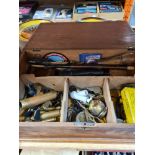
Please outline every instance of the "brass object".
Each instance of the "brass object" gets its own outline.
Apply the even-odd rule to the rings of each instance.
[[[88,108],[86,108],[80,103],[79,102],[80,107],[84,109],[85,110],[79,113],[78,114],[76,117],[76,121],[79,122],[94,122],[95,124],[96,120],[95,122],[95,117],[89,113],[90,112],[86,109]],[[83,112],[83,113],[82,114],[82,112]]]
[[[56,110],[57,109],[61,109],[61,107],[59,106],[56,107],[52,106],[52,102],[50,101],[45,102],[41,107],[41,110],[48,111]]]
[[[62,108],[59,106],[54,109],[60,110]]]
[[[42,114],[41,114],[40,118],[42,119],[40,120],[45,120],[51,118],[60,116],[60,110],[55,110],[53,111],[46,112]]]
[[[20,116],[19,119],[20,122],[25,121],[25,117],[24,116]]]
[[[21,109],[19,112],[19,116],[21,116],[25,113],[25,109]]]
[[[55,109],[55,107],[52,107],[52,102],[50,101],[45,102],[44,104],[42,104],[41,108],[46,111],[50,111]]]
[[[84,119],[84,122],[91,122],[96,123],[97,122],[102,123],[106,123],[106,120],[104,116],[104,118],[100,118],[91,114],[87,109],[85,106],[84,106],[79,102],[80,107],[83,108],[84,112],[83,110],[82,112],[77,114],[76,119],[77,122],[82,122]]]
[[[41,110],[40,113],[41,114],[45,113],[46,111]]]
[[[42,122],[55,122],[56,120],[56,118],[52,118],[48,119],[42,120]]]
[[[45,102],[56,98],[57,96],[57,92],[55,91],[50,91],[49,93],[43,94],[28,98],[21,100],[20,101],[21,107],[24,109],[31,108],[41,104]]]
[[[105,116],[107,112],[107,108],[105,104],[100,100],[92,100],[90,103],[89,107],[89,111],[92,115],[100,118],[100,119],[104,117],[105,117]]]
[[[68,107],[71,107],[73,104],[71,99],[69,97],[68,102]]]
[[[87,120],[86,121],[85,111],[81,111],[83,112],[78,113],[76,117],[76,122],[86,122]]]

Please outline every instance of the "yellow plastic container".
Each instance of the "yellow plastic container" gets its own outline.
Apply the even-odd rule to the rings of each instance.
[[[46,20],[29,20],[29,21],[22,23],[19,25],[19,39],[22,41],[27,42],[30,38],[32,35],[32,33],[30,29],[32,29],[32,26],[34,30],[35,29],[39,26],[40,23],[50,23],[50,21]],[[29,30],[29,32],[26,32],[24,31]]]
[[[129,123],[135,123],[135,88],[126,87],[122,89],[121,94],[122,101],[126,117],[126,122]]]

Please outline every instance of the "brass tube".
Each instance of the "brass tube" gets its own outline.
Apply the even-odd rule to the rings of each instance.
[[[60,116],[60,110],[56,110],[48,112],[41,114],[40,118],[41,116],[41,120],[43,120],[51,118]]]
[[[48,119],[42,120],[42,122],[55,122],[56,120],[56,118],[52,118]]]
[[[25,121],[25,117],[24,116],[20,116],[19,119],[20,123],[21,122]]]
[[[45,102],[56,98],[57,96],[57,92],[55,91],[51,91],[51,92],[44,94],[39,95],[32,97],[21,100],[20,101],[21,107],[24,109],[30,108],[41,104]]]
[[[21,116],[25,113],[25,109],[21,109],[19,112],[19,116]]]

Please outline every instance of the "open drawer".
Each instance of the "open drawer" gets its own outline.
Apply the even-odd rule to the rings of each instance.
[[[35,77],[34,75],[26,74],[21,76],[21,80],[22,80],[24,84],[31,83],[39,83],[47,87],[63,91],[63,96],[61,106],[61,111],[60,122],[20,122],[19,126],[20,148],[29,148],[60,149],[68,149],[91,150],[109,150],[134,151],[134,141],[135,137],[134,135],[135,129],[134,124],[121,123],[117,123],[116,116],[114,109],[113,103],[111,99],[110,90],[113,86],[122,85],[120,84],[134,82],[134,77],[115,77],[87,76],[83,77],[77,76],[76,77],[70,76],[62,76],[64,77],[57,76]],[[69,89],[69,85],[74,85],[80,88],[90,87],[94,86],[98,86],[102,87],[102,90],[105,101],[108,108],[108,112],[106,117],[107,123],[88,123],[84,122],[79,123],[75,122],[67,122],[68,97]]]

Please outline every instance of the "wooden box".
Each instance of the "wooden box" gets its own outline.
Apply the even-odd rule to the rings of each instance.
[[[131,50],[134,50],[134,33],[126,22],[120,21],[115,22],[89,23],[61,23],[41,24],[22,52],[20,58],[20,77],[24,83],[39,83],[48,87],[57,89],[58,90],[63,90],[63,97],[61,111],[61,117],[60,122],[19,122],[19,132],[20,148],[47,149],[67,149],[90,150],[108,150],[133,151],[135,138],[134,134],[135,130],[134,124],[117,123],[113,103],[111,99],[110,89],[125,83],[134,82],[134,77],[127,73],[117,70],[110,76],[87,76],[83,77],[77,76],[55,76],[55,73],[51,74],[48,74],[46,68],[42,75],[37,74],[33,75],[28,72],[29,67],[28,60],[34,58],[43,58],[48,52],[57,52],[64,55],[72,61],[79,61],[79,53],[101,53],[103,57],[115,56],[116,54],[127,53]],[[87,86],[101,86],[106,103],[108,107],[107,123],[86,123],[66,122],[68,102],[68,89],[70,84],[73,84],[83,88]],[[41,72],[40,68],[37,73]]]
[[[36,77],[33,75],[26,74],[21,76],[21,80],[25,83],[39,83],[48,87],[59,90],[64,90],[61,112],[61,117],[60,122],[20,122],[19,125],[20,148],[39,148],[54,149],[58,148],[65,149],[103,150],[115,150],[134,151],[134,133],[135,131],[134,124],[117,123],[113,104],[110,93],[110,88],[118,86],[125,83],[129,83],[134,82],[134,77],[93,77],[95,76],[81,77],[78,76],[74,77],[71,76],[67,77],[53,77],[49,76],[45,77]],[[70,84],[72,84],[81,88],[92,86],[101,86],[103,89],[103,93],[108,110],[107,118],[107,123],[86,123],[66,122],[67,111],[68,103],[68,88]]]

